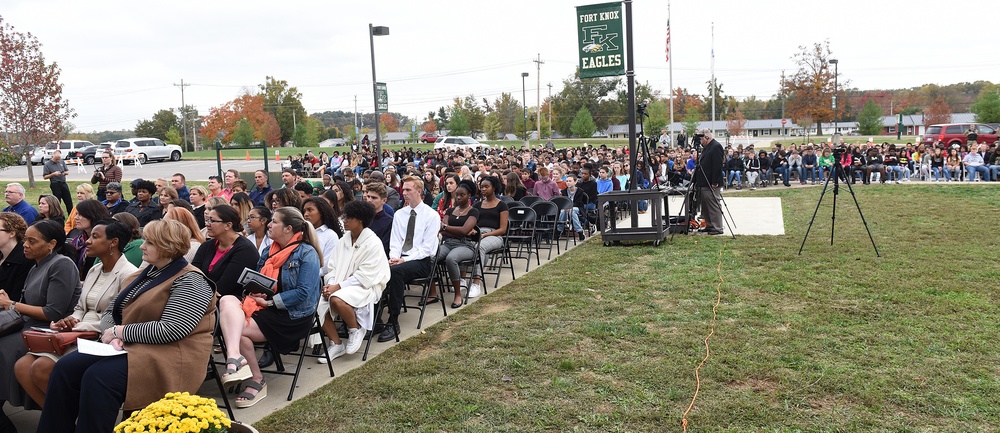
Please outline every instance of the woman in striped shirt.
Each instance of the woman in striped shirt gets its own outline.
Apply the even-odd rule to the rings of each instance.
[[[179,222],[172,220],[155,220],[144,227],[143,259],[150,265],[124,279],[122,290],[102,316],[100,328],[103,332],[101,341],[126,352],[118,356],[102,357],[74,352],[61,358],[52,372],[37,432],[98,431],[112,431],[120,406],[127,412],[140,409],[161,398],[167,392],[196,392],[203,381],[204,375],[190,373],[204,369],[211,353],[215,308],[215,291],[208,279],[196,268],[188,264],[183,257],[190,247],[190,230]],[[86,395],[80,393],[81,388],[89,391]]]

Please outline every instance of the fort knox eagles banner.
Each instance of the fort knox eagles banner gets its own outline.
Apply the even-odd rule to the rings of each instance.
[[[579,69],[581,78],[587,78],[625,75],[625,58],[622,2],[616,2],[591,5],[577,6],[577,13],[578,39],[580,52]]]

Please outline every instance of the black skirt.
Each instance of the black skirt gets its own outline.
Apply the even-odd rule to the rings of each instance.
[[[308,336],[312,328],[314,317],[313,313],[300,319],[290,319],[287,310],[270,307],[254,312],[251,316],[272,348],[282,354],[288,354],[299,348],[298,341]]]

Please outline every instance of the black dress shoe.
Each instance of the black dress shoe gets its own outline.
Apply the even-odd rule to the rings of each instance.
[[[422,300],[418,302],[418,306],[423,306],[439,302],[439,298],[435,297],[430,297],[425,300]]]
[[[399,329],[399,324],[387,324],[382,332],[379,336],[377,340],[379,342],[386,342],[394,340],[398,337]]]
[[[312,351],[312,355],[317,356],[321,355],[323,350],[323,345],[318,343],[313,346]]]
[[[261,356],[258,361],[259,368],[265,368],[269,367],[274,364],[275,360],[275,356],[271,350],[265,350]]]

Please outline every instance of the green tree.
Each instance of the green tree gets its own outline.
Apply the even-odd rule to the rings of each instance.
[[[970,111],[975,113],[975,121],[982,123],[996,123],[1000,122],[1000,93],[995,90],[981,92],[975,103],[970,107]]]
[[[669,119],[668,105],[670,101],[659,100],[649,102],[647,109],[649,116],[645,123],[646,136],[654,136],[659,134],[661,130],[666,129]]]
[[[281,143],[292,139],[295,132],[296,124],[305,121],[307,114],[301,103],[302,94],[294,87],[290,87],[287,81],[277,79],[271,76],[266,76],[265,83],[258,86],[264,99],[264,110],[272,114],[277,121],[281,135]]]
[[[498,138],[501,130],[500,116],[495,112],[490,112],[486,117],[484,126],[484,130],[488,140],[494,140]]]
[[[617,100],[617,90],[621,82],[621,78],[579,78],[577,73],[571,78],[563,81],[563,90],[557,95],[553,95],[553,124],[554,129],[564,135],[573,135],[572,125],[580,108],[586,108],[588,112],[592,113],[591,120],[595,125],[597,129],[605,129],[609,124],[618,123],[623,120],[623,108]]]
[[[295,127],[292,138],[293,143],[297,147],[308,147],[308,144],[306,142],[307,128],[302,124],[300,123],[295,125]]]
[[[316,147],[321,140],[320,137],[326,135],[326,130],[323,126],[321,121],[313,117],[307,117],[303,125],[305,130],[303,141],[304,145],[308,147]]]
[[[231,140],[241,146],[250,146],[254,141],[254,129],[249,120],[244,117],[238,121]]]
[[[581,107],[577,112],[571,125],[571,132],[575,137],[582,138],[590,138],[597,131],[597,127],[589,110],[585,107]]]
[[[685,133],[689,138],[693,136],[698,128],[700,119],[699,112],[698,108],[694,106],[689,106],[687,111],[685,113],[683,123],[683,128]]]
[[[465,136],[470,135],[469,121],[464,110],[454,110],[449,121],[449,135],[453,135]]]
[[[859,131],[860,135],[877,135],[882,132],[883,124],[883,117],[881,108],[878,107],[872,99],[868,99],[865,103],[861,111],[858,115]]]
[[[162,109],[153,115],[152,119],[139,121],[136,126],[135,131],[136,136],[157,138],[167,141],[167,135],[171,128],[180,131],[181,124],[178,117],[172,110]]]
[[[166,133],[165,142],[171,144],[180,144],[182,141],[182,137],[180,132],[176,126],[172,126]]]

